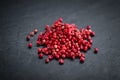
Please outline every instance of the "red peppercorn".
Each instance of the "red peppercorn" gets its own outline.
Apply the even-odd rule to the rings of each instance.
[[[81,63],[83,63],[85,59],[84,57],[81,57],[80,60]]]
[[[38,31],[37,29],[34,29],[34,30],[35,35]]]
[[[91,29],[91,26],[89,25],[85,28],[90,29]]]
[[[64,27],[66,26],[62,26],[62,29],[66,28]]]
[[[81,52],[80,57],[84,57],[85,59],[85,55],[86,54],[82,53]]]
[[[51,60],[54,58],[52,57],[54,56],[50,55],[47,57]]]
[[[42,43],[43,45],[46,41],[44,38],[42,41]]]
[[[28,41],[30,40],[30,36],[28,35],[26,38],[27,42]]]
[[[91,47],[91,44],[88,44],[88,49],[92,48]]]
[[[95,36],[95,33],[93,32],[91,32],[91,36]]]
[[[60,49],[56,49],[57,53],[59,50]]]
[[[48,55],[48,51],[45,51],[44,54],[47,55]]]
[[[47,58],[45,60],[46,63],[49,63],[50,60]]]
[[[32,48],[32,43],[29,43],[28,46],[28,48]]]
[[[93,40],[91,38],[89,41],[91,45],[93,41]]]
[[[41,48],[38,48],[38,53],[41,53]]]
[[[94,53],[98,53],[98,48],[94,48]]]
[[[30,36],[33,37],[34,36],[34,32],[30,32]]]
[[[54,45],[54,48],[57,48],[57,45]]]
[[[41,42],[40,41],[36,41],[37,46],[40,46],[41,44]]]
[[[83,50],[86,52],[88,49],[88,47],[86,45]]]
[[[40,60],[41,59],[43,58],[43,54],[41,52],[39,55]]]
[[[61,57],[57,54],[55,55],[56,59],[59,59]]]
[[[63,59],[59,59],[59,64],[64,64],[64,60]]]
[[[61,18],[59,18],[59,21],[62,22],[64,20]]]
[[[64,54],[62,54],[62,58],[66,58],[66,55]]]

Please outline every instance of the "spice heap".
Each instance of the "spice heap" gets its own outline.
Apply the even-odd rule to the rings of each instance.
[[[47,55],[47,59],[46,57],[45,62],[47,63],[53,59],[57,59],[61,65],[62,63],[63,65],[65,57],[66,58],[75,60],[73,59],[78,58],[79,58],[81,63],[83,63],[85,59],[85,55],[84,53],[90,49],[92,45],[93,39],[92,41],[92,37],[96,34],[91,30],[91,26],[86,26],[86,28],[82,28],[78,29],[76,25],[74,24],[63,23],[63,19],[61,18],[59,18],[52,26],[46,25],[45,30],[45,31],[40,33],[38,36],[38,38],[36,42],[37,46],[43,46],[43,48],[38,48],[38,54],[40,59],[42,59],[44,55]],[[28,35],[26,39],[27,39],[28,42],[30,39],[30,37],[35,36],[33,35],[39,31],[36,29]],[[98,48],[94,48],[94,52],[96,53],[98,52]],[[29,43],[28,46],[30,48],[32,48],[32,43]]]

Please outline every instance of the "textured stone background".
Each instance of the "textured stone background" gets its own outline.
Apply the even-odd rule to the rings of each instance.
[[[70,0],[68,1],[60,0],[15,0],[4,0],[0,2],[0,80],[55,80],[120,80],[120,41],[119,43],[120,38],[119,34],[120,28],[120,0]],[[26,35],[35,28],[38,28],[39,32],[43,31],[44,30],[44,26],[47,24],[51,25],[58,18],[63,16],[64,22],[73,23],[77,24],[80,28],[81,26],[84,27],[89,24],[90,25],[92,25],[92,29],[96,32],[96,36],[93,38],[94,42],[93,43],[93,47],[97,47],[100,49],[98,54],[96,56],[93,52],[93,50],[89,50],[86,54],[86,60],[84,64],[80,64],[78,59],[74,60],[75,61],[67,60],[66,58],[64,66],[59,65],[57,61],[53,61],[48,64],[45,64],[43,60],[38,59],[37,52],[37,47],[35,47],[35,40],[37,39],[37,35],[32,39],[34,46],[32,50],[30,50],[26,47],[27,43],[25,39]]]

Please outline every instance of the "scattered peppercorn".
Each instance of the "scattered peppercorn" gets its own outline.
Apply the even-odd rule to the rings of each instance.
[[[48,58],[44,60],[46,61],[44,62],[49,63],[49,59]]]
[[[28,41],[30,40],[30,36],[28,35],[26,38],[27,42]]]
[[[94,48],[94,53],[98,53],[98,48]]]
[[[30,32],[30,36],[33,37],[34,36],[34,32]]]
[[[32,43],[29,43],[28,46],[28,48],[32,48]]]
[[[34,29],[34,30],[35,35],[38,31],[37,29]]]

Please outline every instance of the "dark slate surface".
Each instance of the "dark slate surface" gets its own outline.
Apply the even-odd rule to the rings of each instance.
[[[120,46],[119,40],[120,38],[119,34],[120,28],[120,0],[71,0],[67,1],[61,0],[47,0],[49,1],[43,0],[36,0],[38,1],[32,0],[18,0],[14,1],[10,0],[6,1],[4,0],[0,2],[1,9],[0,12],[0,80],[120,80]],[[25,38],[27,34],[35,28],[38,28],[39,32],[43,31],[44,30],[44,26],[47,24],[51,25],[58,18],[63,16],[64,22],[73,23],[77,24],[80,28],[81,26],[84,27],[89,24],[90,25],[92,25],[92,29],[96,32],[96,36],[93,38],[94,42],[93,43],[93,47],[97,47],[100,49],[98,54],[96,55],[94,54],[92,49],[87,52],[86,55],[86,60],[84,64],[80,64],[78,59],[77,59],[73,61],[69,60],[65,60],[65,64],[61,66],[55,60],[46,65],[43,60],[39,60],[37,54],[37,47],[35,47],[35,41],[37,38],[37,34],[32,40],[34,46],[32,50],[29,50],[26,46],[28,42],[26,42]]]

